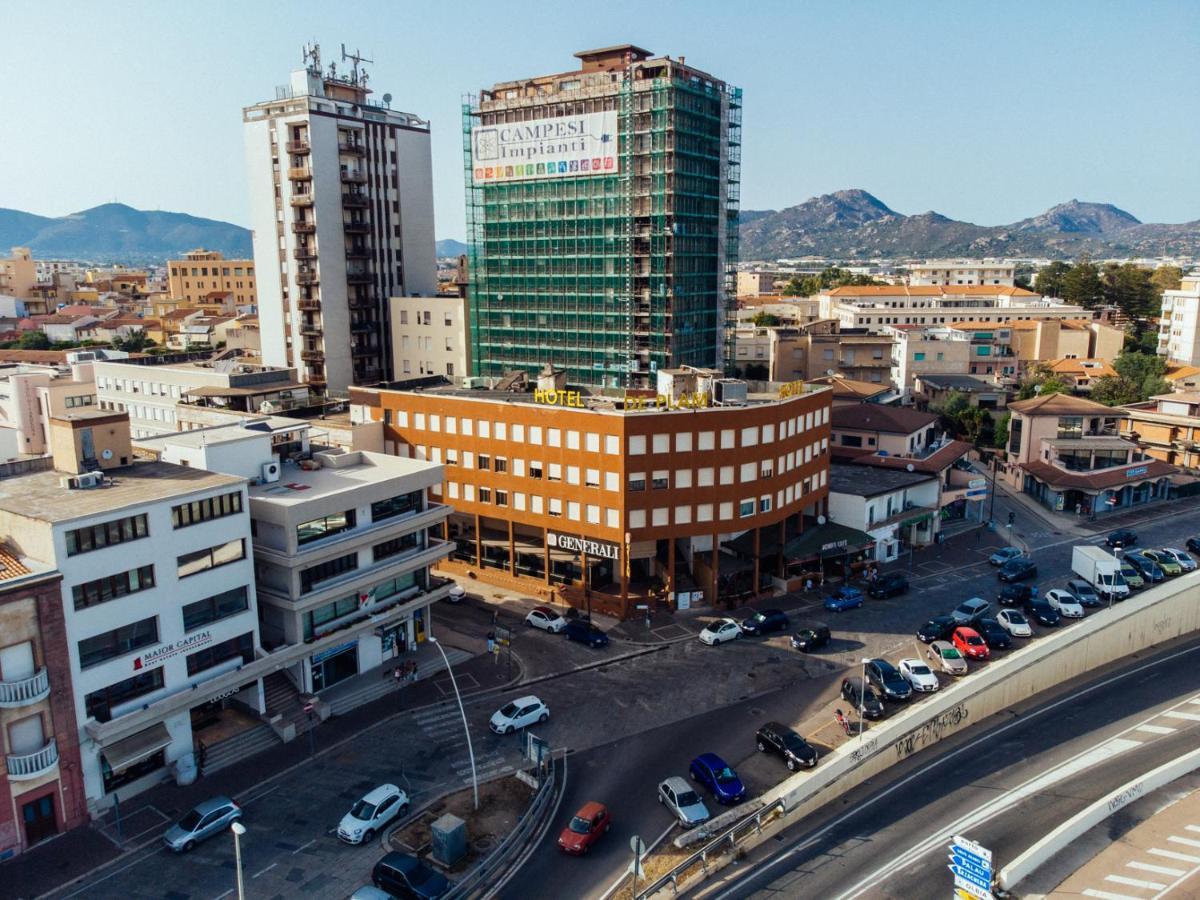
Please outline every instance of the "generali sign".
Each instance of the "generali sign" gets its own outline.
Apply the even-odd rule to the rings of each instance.
[[[615,560],[619,559],[619,545],[608,541],[602,541],[547,531],[546,536],[546,543],[550,547],[570,552],[584,553],[592,557],[601,557]]]
[[[187,636],[169,644],[164,644],[136,657],[133,662],[133,667],[135,671],[153,666],[179,654],[192,651],[211,643],[212,635],[210,630],[205,630]]]

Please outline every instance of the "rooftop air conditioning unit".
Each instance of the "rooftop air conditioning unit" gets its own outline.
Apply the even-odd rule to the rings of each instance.
[[[79,489],[90,489],[100,487],[103,483],[104,475],[100,472],[86,472],[72,478],[72,487]]]
[[[279,462],[273,460],[262,465],[261,472],[261,479],[262,483],[270,483],[279,482],[281,475],[281,468]]]

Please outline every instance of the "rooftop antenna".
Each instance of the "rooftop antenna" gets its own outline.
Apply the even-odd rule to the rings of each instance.
[[[348,53],[343,42],[341,48],[341,57],[344,62],[348,60],[352,62],[351,75],[351,82],[356,85],[361,85],[365,87],[367,76],[365,71],[360,73],[360,63],[373,63],[373,60],[367,58],[361,55],[360,51],[356,49],[353,53]]]
[[[314,41],[312,43],[304,45],[302,54],[305,61],[310,72],[320,75],[321,70],[320,47],[318,42]]]

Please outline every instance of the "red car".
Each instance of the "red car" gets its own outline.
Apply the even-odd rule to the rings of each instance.
[[[607,807],[595,801],[587,803],[577,811],[566,828],[562,831],[558,840],[559,847],[567,853],[586,854],[590,848],[611,826],[611,820]]]
[[[988,659],[991,653],[985,641],[975,629],[968,627],[959,627],[953,632],[952,639],[953,644],[960,652],[964,656],[971,659],[982,660]]]

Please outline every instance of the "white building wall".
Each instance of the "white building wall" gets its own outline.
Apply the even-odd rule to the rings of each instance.
[[[263,119],[244,123],[244,139],[251,228],[256,277],[256,289],[261,338],[261,354],[264,364],[286,366],[285,317],[281,284],[280,246],[276,233],[277,217],[272,170],[271,120]],[[285,170],[279,174],[282,182],[286,186],[286,156],[281,147],[280,165]]]
[[[401,210],[399,217],[401,228],[400,249],[403,268],[403,292],[408,295],[433,295],[437,289],[434,216],[430,135],[427,131],[411,131],[401,128],[396,131],[397,172],[399,187],[398,198]]]
[[[1160,326],[1159,353],[1167,357],[1171,364],[1185,366],[1200,366],[1200,279],[1187,278],[1182,290],[1164,291]]]

